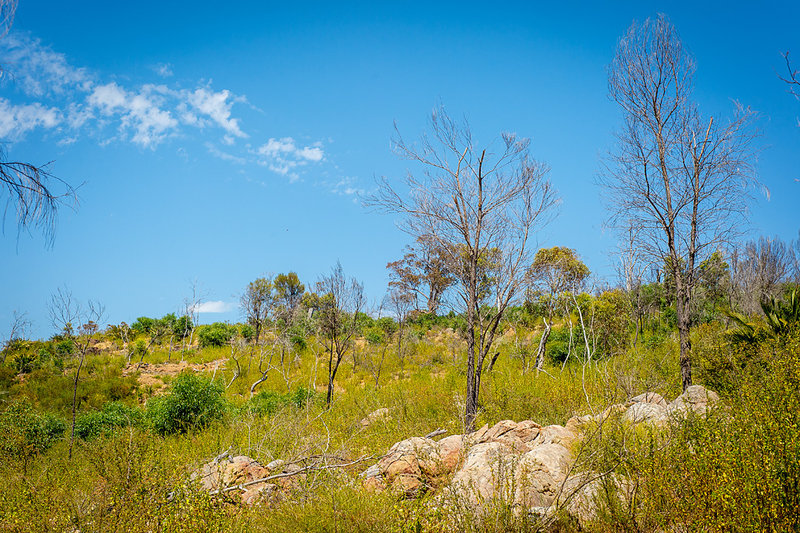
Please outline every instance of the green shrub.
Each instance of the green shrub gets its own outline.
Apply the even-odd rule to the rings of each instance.
[[[300,386],[293,392],[282,394],[272,391],[265,390],[260,392],[251,398],[244,406],[244,410],[248,411],[261,416],[274,414],[284,407],[291,406],[299,408],[304,407],[307,403],[315,398],[316,394],[314,390]]]
[[[43,414],[37,413],[29,403],[24,401],[15,401],[0,413],[0,452],[3,456],[24,459],[45,451],[49,448],[63,436],[66,426],[64,421],[49,413]]]
[[[237,333],[235,327],[221,322],[217,322],[210,325],[203,327],[198,333],[199,342],[201,347],[220,347],[226,345]]]
[[[249,324],[242,324],[239,329],[239,333],[244,340],[249,342],[250,340],[254,338],[255,334],[255,329]]]
[[[221,385],[210,380],[192,373],[185,372],[179,375],[173,383],[170,393],[164,396],[158,396],[150,399],[147,405],[146,416],[153,430],[162,435],[184,433],[194,429],[202,429],[212,422],[222,417],[225,410],[225,402],[222,396],[224,391]]]
[[[141,425],[144,420],[144,415],[140,409],[128,406],[120,402],[111,402],[106,404],[99,410],[82,414],[76,418],[76,422],[75,433],[77,437],[86,440],[91,439],[101,435],[108,435],[112,433],[115,428]]]

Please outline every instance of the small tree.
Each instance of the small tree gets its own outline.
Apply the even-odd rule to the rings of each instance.
[[[71,460],[74,442],[77,407],[77,390],[81,372],[86,356],[92,345],[92,336],[97,332],[105,311],[104,306],[90,300],[85,306],[76,301],[70,290],[58,288],[56,292],[51,295],[49,310],[52,325],[60,334],[72,341],[73,352],[71,356],[79,358],[79,362],[73,382],[73,394],[71,414],[71,425],[69,455]]]
[[[507,306],[520,291],[525,271],[530,263],[530,240],[535,229],[544,222],[546,213],[555,204],[555,196],[546,177],[549,168],[528,156],[529,141],[504,132],[498,147],[490,145],[484,148],[475,147],[469,125],[454,122],[441,108],[433,112],[430,124],[430,136],[422,135],[419,145],[408,145],[398,133],[394,148],[403,157],[420,164],[422,173],[408,173],[403,183],[403,189],[384,178],[377,193],[367,203],[405,216],[404,230],[416,237],[428,239],[443,250],[449,267],[458,281],[456,302],[465,315],[467,350],[465,428],[471,432],[478,410],[478,399],[484,362],[494,342],[499,325]],[[491,269],[491,286],[487,287],[487,275]]]
[[[268,318],[273,311],[276,303],[276,296],[274,290],[274,285],[272,279],[263,277],[250,282],[242,295],[240,299],[240,307],[248,323],[254,327],[254,342],[258,344],[263,327]]]
[[[590,273],[589,269],[578,257],[575,251],[569,248],[556,246],[548,249],[540,249],[536,254],[528,274],[532,286],[543,289],[546,316],[542,318],[545,326],[537,351],[536,362],[536,370],[541,370],[543,366],[547,340],[551,331],[552,323],[552,317],[555,311],[558,295],[564,292],[568,292],[573,295],[579,290]]]
[[[305,285],[301,283],[296,272],[290,272],[286,274],[279,274],[275,276],[273,284],[274,286],[276,299],[283,309],[283,313],[289,316],[293,316],[301,302],[305,289]]]
[[[456,282],[448,265],[448,255],[439,242],[429,236],[419,236],[414,247],[406,247],[406,253],[402,259],[388,263],[387,267],[390,271],[390,281],[389,286],[391,290],[396,290],[405,295],[413,295],[415,303],[420,297],[425,299],[427,312],[436,315],[445,291]]]
[[[326,399],[326,404],[329,408],[333,397],[334,381],[339,367],[346,354],[352,346],[352,339],[357,330],[357,321],[358,315],[365,303],[363,292],[363,285],[353,278],[348,281],[343,272],[342,265],[338,262],[329,275],[321,278],[317,283],[317,291],[319,295],[318,308],[318,314],[319,332],[329,356],[328,369],[328,383]]]

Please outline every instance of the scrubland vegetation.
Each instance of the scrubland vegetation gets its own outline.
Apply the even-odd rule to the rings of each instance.
[[[738,232],[754,181],[752,113],[744,109],[726,124],[701,116],[690,95],[694,64],[665,16],[632,26],[620,42],[610,70],[610,93],[625,115],[618,151],[607,159],[602,180],[611,200],[613,226],[620,232],[619,274],[614,282],[595,278],[576,250],[563,247],[532,249],[533,236],[550,217],[557,200],[546,166],[528,155],[529,141],[503,133],[497,153],[475,146],[468,126],[451,120],[441,107],[431,115],[431,132],[415,144],[396,138],[396,151],[419,166],[401,186],[385,179],[366,204],[401,215],[414,243],[390,268],[389,291],[379,308],[367,308],[362,284],[337,265],[306,286],[294,272],[257,278],[241,290],[242,323],[197,325],[198,299],[187,301],[182,313],[105,326],[102,304],[81,302],[65,289],[53,294],[49,311],[56,330],[49,340],[26,339],[24,316],[17,317],[0,355],[0,531],[582,531],[797,531],[800,524],[800,240],[788,244],[772,238],[742,243]],[[581,414],[582,436],[569,444],[575,470],[600,481],[590,519],[579,520],[554,504],[545,510],[521,507],[506,493],[477,506],[450,496],[434,483],[413,491],[369,490],[360,475],[395,443],[416,435],[467,435],[506,419],[561,425]],[[226,455],[248,456],[282,481],[278,495],[249,505],[236,496],[237,484],[210,490],[200,482],[202,467]],[[720,394],[720,401],[701,411],[684,411],[658,426],[629,424],[615,412],[644,391],[674,398],[697,383]]]
[[[251,323],[194,326],[189,318],[140,319],[84,334],[63,331],[44,342],[14,338],[2,349],[0,445],[3,485],[0,491],[0,523],[6,531],[209,530],[353,531],[537,530],[537,523],[501,506],[479,514],[467,508],[438,503],[432,491],[412,499],[362,489],[357,474],[368,466],[366,459],[344,468],[312,470],[282,503],[245,507],[226,496],[203,492],[190,475],[203,463],[228,449],[265,463],[323,457],[332,465],[382,456],[393,442],[441,428],[452,434],[464,432],[465,341],[463,316],[411,312],[402,325],[393,317],[357,314],[352,338],[335,379],[332,403],[326,407],[329,356],[318,296],[303,290],[292,313],[276,299],[261,323],[258,343]],[[766,285],[740,286],[724,261],[717,277],[704,284],[697,304],[692,357],[698,381],[721,393],[724,407],[675,425],[666,437],[610,424],[580,452],[593,468],[634,479],[637,497],[629,506],[607,506],[595,524],[598,530],[658,530],[674,525],[691,530],[785,530],[797,527],[800,474],[800,339],[796,288],[787,275]],[[652,282],[632,290],[614,289],[555,294],[531,291],[525,304],[509,309],[495,345],[498,356],[483,378],[477,425],[508,419],[564,424],[572,415],[597,412],[647,390],[672,398],[681,393],[673,312],[662,283]],[[69,459],[73,380],[81,358],[75,348],[83,342],[89,346],[78,385],[74,452]],[[767,290],[761,311],[735,315],[727,302],[740,309],[748,304],[735,295]],[[543,317],[551,327],[541,371],[536,371],[536,356],[544,328]],[[547,526],[569,532],[577,527],[567,520]],[[369,414],[386,407],[388,415],[368,421]]]

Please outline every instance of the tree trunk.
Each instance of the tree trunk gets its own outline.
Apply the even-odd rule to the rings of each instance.
[[[474,431],[474,423],[477,415],[478,403],[478,383],[476,374],[475,359],[475,348],[474,329],[470,329],[468,333],[468,350],[467,373],[467,384],[465,414],[465,434]]]
[[[542,335],[537,352],[536,365],[536,370],[542,370],[543,367],[546,345],[549,335],[551,331],[551,325],[543,317],[543,321],[545,325],[545,329],[542,334]]]
[[[68,456],[69,460],[72,460],[72,455],[74,443],[74,438],[76,422],[76,412],[77,388],[79,380],[79,377],[85,357],[85,350],[82,350],[81,357],[74,381],[72,408],[72,416],[70,440],[70,444]]]
[[[692,372],[690,355],[691,351],[690,326],[691,326],[689,311],[689,300],[682,287],[684,294],[679,294],[676,300],[676,314],[680,345],[680,354],[679,359],[682,387],[683,392],[692,384]]]

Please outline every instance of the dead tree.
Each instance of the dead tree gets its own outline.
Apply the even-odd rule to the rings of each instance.
[[[333,397],[335,378],[340,365],[346,354],[352,348],[352,340],[357,328],[357,317],[365,303],[363,292],[363,285],[353,278],[348,281],[343,272],[342,265],[338,262],[329,275],[321,278],[317,283],[317,291],[320,297],[319,308],[319,332],[329,357],[328,366],[328,382],[326,400],[326,404],[329,408]]]
[[[407,144],[398,133],[395,142],[396,153],[420,165],[420,173],[409,172],[405,179],[396,185],[384,178],[377,193],[367,200],[367,204],[406,216],[403,230],[416,237],[423,237],[441,248],[447,259],[450,271],[456,279],[456,306],[462,310],[466,319],[467,369],[465,428],[471,432],[478,409],[478,399],[484,362],[494,342],[500,321],[510,302],[519,293],[524,274],[529,264],[532,234],[545,220],[545,216],[555,202],[555,196],[547,179],[548,167],[528,155],[529,140],[504,132],[499,143],[481,148],[475,145],[468,124],[455,122],[440,108],[433,112],[430,123],[430,135],[423,135],[419,144]]]
[[[69,457],[71,461],[74,442],[77,406],[77,391],[80,375],[85,359],[91,348],[93,335],[98,331],[100,322],[104,316],[105,310],[104,306],[90,300],[85,306],[74,299],[70,290],[58,288],[51,296],[48,310],[53,327],[62,335],[71,340],[74,348],[72,355],[79,359],[73,382],[73,394],[71,414],[71,424]]]
[[[671,270],[680,344],[681,381],[684,389],[692,384],[690,329],[692,325],[690,312],[699,266],[705,258],[737,236],[745,215],[750,192],[755,184],[753,142],[756,133],[753,128],[754,113],[737,105],[736,116],[728,121],[702,116],[691,97],[695,64],[666,15],[640,23],[634,23],[618,44],[615,57],[609,69],[609,93],[624,113],[624,125],[617,135],[618,145],[607,159],[601,179],[607,193],[612,223],[623,229],[635,226],[638,247],[656,263],[666,263]]]

